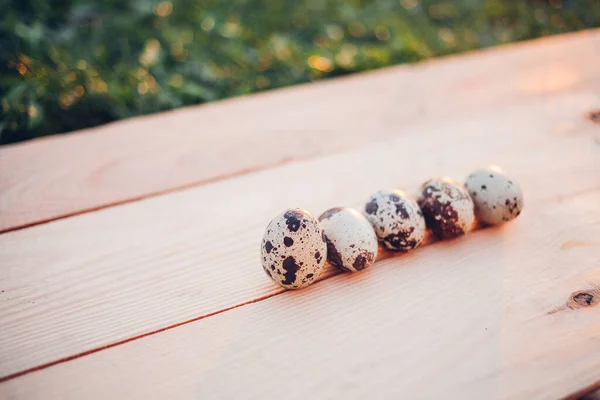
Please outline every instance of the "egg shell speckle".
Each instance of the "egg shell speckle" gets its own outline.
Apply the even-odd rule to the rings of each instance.
[[[370,197],[365,206],[365,214],[372,226],[379,240],[388,250],[395,251],[406,251],[411,250],[417,247],[422,243],[425,236],[426,226],[422,212],[417,203],[399,190],[391,191],[382,190],[377,192]]]
[[[465,185],[470,194],[475,206],[475,215],[480,222],[487,224],[501,224],[512,220],[519,216],[522,210],[524,204],[522,191],[518,183],[507,176],[499,169],[494,167],[489,167],[477,170],[470,174],[467,179]]]
[[[350,208],[332,208],[324,213],[318,218],[326,238],[328,259],[331,264],[347,272],[356,272],[367,268],[372,265],[376,258],[378,250],[378,245],[377,238],[369,221],[361,214],[355,210]]]
[[[289,209],[276,216],[269,224],[264,233],[261,248],[261,258],[264,271],[276,283],[286,288],[295,289],[308,286],[316,280],[323,270],[327,256],[327,248],[323,231],[318,222],[308,211],[300,209]]]
[[[447,178],[439,178],[426,181],[421,188],[421,196],[419,200],[419,204],[424,214],[427,225],[435,235],[442,239],[448,239],[457,237],[466,233],[471,229],[475,219],[474,214],[474,206],[469,194],[464,187],[454,180]]]

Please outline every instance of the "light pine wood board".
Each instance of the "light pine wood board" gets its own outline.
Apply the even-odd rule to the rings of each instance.
[[[437,60],[426,63],[385,69],[381,71],[295,87],[116,123],[66,136],[38,140],[0,148],[0,232],[195,185],[201,184],[282,164],[361,146],[375,140],[398,136],[412,127],[482,112],[511,102],[516,103],[543,98],[549,94],[566,93],[598,83],[600,58],[600,30],[593,30]]]
[[[529,203],[527,211],[513,223],[497,228],[488,228],[454,241],[436,243],[421,250],[380,262],[362,274],[341,274],[299,291],[288,291],[278,296],[11,380],[0,385],[0,394],[7,399],[33,399],[37,398],[86,399],[123,398],[135,399],[260,398],[451,398],[474,399],[555,399],[567,396],[597,382],[600,377],[600,227],[600,190],[566,199]],[[595,297],[590,307],[581,307],[571,299],[574,294],[582,291]],[[583,240],[595,242],[587,245],[572,245]]]
[[[430,177],[445,174],[461,179],[477,166],[494,163],[504,166],[523,186],[528,207],[598,189],[600,185],[600,147],[594,143],[598,127],[582,117],[582,111],[600,103],[598,91],[590,87],[567,94],[556,94],[518,104],[509,103],[491,110],[409,130],[399,137],[374,143],[359,149],[283,166],[233,179],[5,234],[0,237],[0,281],[3,291],[0,295],[0,376],[4,377],[112,344],[280,292],[268,279],[260,267],[259,245],[263,230],[270,219],[284,208],[298,206],[319,213],[332,206],[359,205],[372,192],[381,188],[414,188]]]

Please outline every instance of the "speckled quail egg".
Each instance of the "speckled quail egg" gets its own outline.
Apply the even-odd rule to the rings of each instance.
[[[370,197],[365,206],[365,214],[374,229],[379,241],[389,250],[394,251],[407,251],[418,247],[422,242],[424,238],[426,230],[426,224],[421,210],[416,202],[401,191],[397,190],[393,191],[382,191],[377,192]]]
[[[375,261],[378,250],[378,245],[377,238],[369,221],[361,214],[355,210],[350,208],[333,208],[328,210],[319,217],[319,221],[325,234],[327,245],[327,253],[328,261],[333,265],[345,271],[354,272],[368,268]]]
[[[467,179],[465,185],[470,194],[475,206],[475,214],[477,219],[481,222],[487,224],[499,224],[510,221],[520,215],[523,205],[523,195],[520,186],[514,181],[504,174],[502,170],[497,167],[490,167],[477,170],[470,174]]]
[[[265,272],[276,283],[286,288],[295,289],[308,286],[316,280],[323,270],[327,255],[327,248],[323,231],[320,225],[310,212],[300,209],[289,209],[276,216],[268,225],[263,236],[261,248],[262,265]]]
[[[424,183],[421,188],[421,195],[419,199],[419,204],[424,214],[427,225],[438,238],[442,239],[448,239],[457,237],[464,234],[470,230],[474,222],[474,205],[468,193],[464,187],[457,182],[449,178],[432,179]]]

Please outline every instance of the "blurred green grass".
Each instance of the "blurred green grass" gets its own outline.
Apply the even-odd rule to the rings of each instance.
[[[75,130],[133,116],[309,81],[515,41],[600,26],[600,0],[468,0],[446,1],[424,0],[311,0],[298,2],[281,0],[180,0],[162,1],[136,0],[45,0],[0,0],[0,96],[1,100],[0,145],[45,135]]]

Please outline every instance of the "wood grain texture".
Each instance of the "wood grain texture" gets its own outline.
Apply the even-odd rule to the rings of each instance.
[[[432,176],[447,174],[461,179],[476,167],[490,163],[502,165],[520,181],[526,195],[526,207],[535,207],[545,202],[595,190],[600,187],[600,149],[593,140],[598,128],[582,117],[581,110],[600,104],[600,95],[594,86],[569,93],[550,95],[528,102],[508,103],[487,111],[407,130],[401,135],[354,150],[288,165],[204,186],[5,234],[0,237],[0,279],[2,292],[0,296],[0,376],[4,377],[154,331],[280,292],[263,273],[259,263],[259,244],[264,227],[275,214],[288,207],[303,207],[317,214],[335,205],[358,205],[375,190],[390,187],[413,188]],[[592,240],[583,235],[570,240]]]
[[[0,232],[95,209],[275,166],[293,160],[300,160],[360,146],[375,140],[393,137],[423,123],[440,122],[485,111],[511,102],[518,103],[584,88],[599,81],[597,66],[600,62],[600,29],[455,57],[306,85],[120,122],[62,137],[38,140],[0,148]]]
[[[434,398],[537,399],[560,398],[598,381],[600,368],[600,306],[569,307],[574,293],[586,292],[591,296],[600,296],[600,245],[561,249],[561,243],[581,237],[600,239],[600,190],[562,200],[531,203],[522,217],[504,227],[484,229],[458,240],[438,243],[400,257],[391,258],[377,264],[367,273],[338,275],[301,291],[292,291],[197,322],[145,338],[0,384],[0,393],[5,399],[56,398],[66,399],[125,398],[138,399],[181,398]]]

